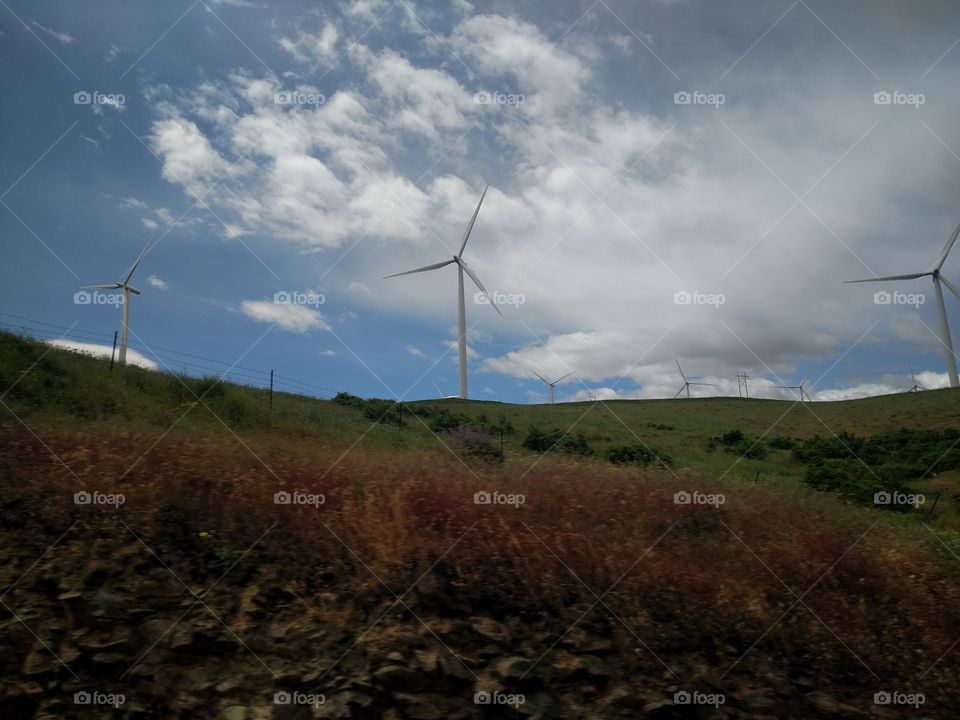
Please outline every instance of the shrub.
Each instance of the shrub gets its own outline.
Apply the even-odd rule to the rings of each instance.
[[[667,465],[672,465],[672,458],[667,454],[640,444],[611,446],[607,451],[606,457],[609,462],[616,464],[636,464],[645,466],[657,461],[661,462]]]
[[[545,432],[536,426],[530,426],[527,436],[523,442],[523,447],[536,452],[544,453],[555,449],[566,454],[588,456],[593,454],[593,450],[589,447],[586,436],[580,433],[574,436],[568,435],[557,429]]]
[[[734,447],[741,443],[744,439],[744,434],[739,430],[733,430],[724,433],[720,439],[721,444],[728,447]]]

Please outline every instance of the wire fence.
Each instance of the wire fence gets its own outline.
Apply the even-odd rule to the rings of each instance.
[[[324,399],[328,399],[339,391],[266,369],[249,367],[218,359],[154,345],[149,346],[136,340],[129,340],[128,347],[135,350],[147,359],[156,362],[159,370],[195,377],[214,376],[233,383],[265,389],[270,387],[272,374],[274,390]],[[96,344],[109,347],[113,344],[114,334],[59,325],[8,313],[0,312],[0,328],[43,341],[59,339]]]

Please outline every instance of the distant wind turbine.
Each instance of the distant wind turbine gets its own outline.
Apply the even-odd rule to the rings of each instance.
[[[845,282],[853,283],[910,280],[930,276],[933,280],[938,306],[941,336],[951,387],[960,387],[956,360],[946,312],[941,284],[945,286],[960,300],[960,289],[941,275],[941,270],[960,233],[960,223],[956,228],[944,247],[937,262],[929,271],[903,275],[865,279]]]
[[[909,367],[911,380],[913,384],[911,388],[906,392],[916,392],[928,389],[923,386],[919,384],[913,371],[912,366],[907,366]]]
[[[487,184],[464,234],[459,252],[451,259],[416,269],[386,276],[384,279],[439,269],[451,264],[456,264],[458,268],[458,325],[459,377],[459,397],[466,400],[468,396],[467,381],[467,352],[465,302],[464,289],[464,273],[466,273],[488,300],[498,314],[502,315],[493,298],[487,291],[477,275],[465,262],[462,258],[463,253],[489,185]]]
[[[691,399],[690,386],[699,386],[718,387],[717,385],[709,383],[697,382],[690,381],[684,373],[677,358],[676,360],[677,366],[681,376],[684,381],[683,385],[673,397],[676,399],[679,395],[685,391],[687,399]]]
[[[809,393],[805,388],[805,385],[808,379],[806,375],[798,386],[775,386],[781,389],[799,390],[800,402],[811,401],[813,400]]]
[[[545,378],[535,371],[533,371],[536,376],[545,383],[548,385],[548,404],[554,404],[554,389],[557,384],[566,378],[576,373],[572,371],[552,382],[546,380]]]
[[[437,391],[439,399],[454,399],[459,396],[453,395],[444,395],[441,390],[438,384],[434,381],[433,383]]]
[[[130,305],[130,293],[141,294],[140,290],[129,284],[130,279],[153,242],[153,237],[151,237],[124,278],[119,282],[108,284],[82,286],[86,289],[123,290],[122,317],[119,346],[118,361],[121,365],[125,364],[128,341],[129,311]]]

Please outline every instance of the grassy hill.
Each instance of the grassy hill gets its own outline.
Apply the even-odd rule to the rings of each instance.
[[[76,705],[74,692],[122,694],[122,717],[336,718],[898,717],[917,708],[877,705],[876,692],[922,693],[924,717],[949,718],[960,703],[960,665],[955,642],[960,631],[960,562],[956,559],[957,392],[941,391],[816,405],[760,400],[625,401],[535,406],[452,400],[396,404],[347,396],[325,401],[277,393],[271,410],[265,390],[127,368],[0,334],[0,511],[3,539],[0,549],[0,715],[12,718],[100,717],[106,709]],[[936,510],[873,507],[869,493],[878,486],[943,493]],[[313,706],[277,703],[276,692],[324,698]],[[531,425],[552,450],[531,449]],[[511,705],[477,703],[483,697],[524,699]],[[79,492],[104,501],[77,502]]]

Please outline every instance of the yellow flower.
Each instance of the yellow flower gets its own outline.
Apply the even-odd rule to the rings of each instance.
[[[197,535],[202,538],[207,538],[212,537],[210,533],[206,531],[202,531]]]

